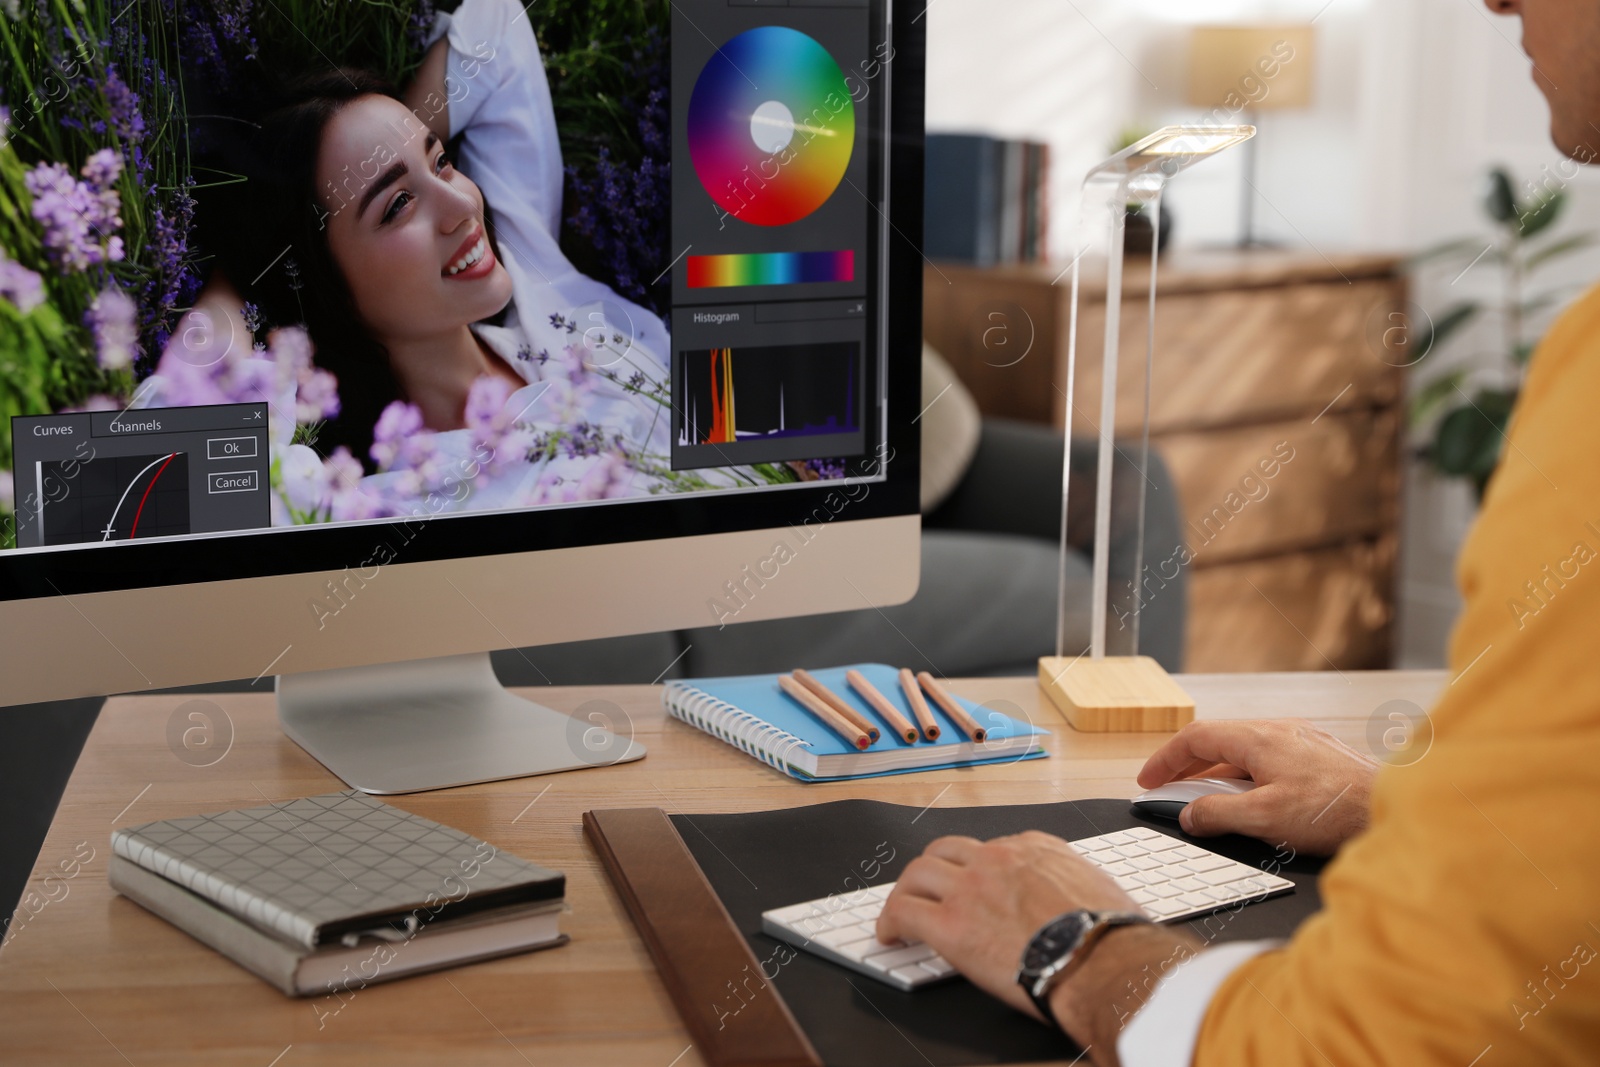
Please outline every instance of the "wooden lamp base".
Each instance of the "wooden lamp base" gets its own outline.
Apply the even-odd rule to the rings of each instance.
[[[1156,661],[1146,656],[1093,658],[1085,657],[1041,657],[1039,664],[1039,684],[1074,729],[1085,732],[1172,732],[1194,720],[1195,702]]]

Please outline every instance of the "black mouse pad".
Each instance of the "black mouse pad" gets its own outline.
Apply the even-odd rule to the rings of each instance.
[[[1138,818],[1125,800],[1096,800],[1035,805],[922,809],[859,799],[758,813],[672,816],[673,823],[755,954],[828,1067],[946,1067],[1070,1060],[1079,1052],[1062,1034],[1019,1014],[962,979],[906,993],[778,942],[760,931],[763,911],[893,880],[936,837],[955,834],[987,839],[1036,828],[1072,840],[1142,825],[1183,838],[1175,822]],[[1238,836],[1194,841],[1198,845],[1238,861],[1271,870],[1296,883],[1293,893],[1188,922],[1199,936],[1213,942],[1287,936],[1319,907],[1316,878],[1324,863]],[[759,986],[759,979],[740,988],[730,981],[722,1011],[733,1016]]]

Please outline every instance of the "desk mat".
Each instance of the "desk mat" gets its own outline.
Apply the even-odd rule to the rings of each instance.
[[[760,915],[765,910],[897,879],[904,866],[937,837],[956,834],[985,839],[1037,828],[1071,840],[1142,825],[1182,837],[1175,822],[1138,818],[1126,800],[1094,800],[1036,805],[920,809],[871,801],[851,800],[757,813],[671,816],[671,821],[752,950],[795,1019],[827,1067],[938,1067],[1071,1060],[1080,1052],[1065,1036],[1010,1009],[962,979],[907,994],[800,951],[782,951],[782,943],[762,933]],[[1320,906],[1316,880],[1324,860],[1290,855],[1251,839],[1234,836],[1195,841],[1200,846],[1257,867],[1279,862],[1277,872],[1297,885],[1293,893],[1187,923],[1198,936],[1215,942],[1287,936]],[[729,1024],[745,1004],[730,982],[718,1011]]]

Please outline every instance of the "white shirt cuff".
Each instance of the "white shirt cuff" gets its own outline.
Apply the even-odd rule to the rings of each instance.
[[[1119,1036],[1117,1047],[1122,1067],[1187,1067],[1191,1064],[1202,1021],[1216,991],[1235,969],[1260,953],[1279,947],[1283,943],[1274,939],[1231,943],[1204,950],[1163,977]]]

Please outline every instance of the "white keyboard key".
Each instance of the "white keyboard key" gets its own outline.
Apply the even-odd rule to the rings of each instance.
[[[849,914],[860,920],[865,921],[875,922],[882,910],[882,903],[875,901],[867,905],[851,908]]]
[[[870,955],[880,955],[903,947],[903,942],[884,943],[878,942],[875,935],[867,938],[852,942],[836,950],[842,955],[856,962],[864,962]]]
[[[1141,842],[1148,852],[1152,854],[1163,851],[1169,851],[1183,846],[1183,842],[1166,835],[1152,832],[1152,838],[1146,839]]]
[[[1165,899],[1175,897],[1182,895],[1182,890],[1178,889],[1170,883],[1164,883],[1159,885],[1151,886],[1148,890],[1157,897]]]
[[[1207,895],[1201,892],[1188,892],[1177,898],[1178,902],[1189,908],[1202,909],[1209,911],[1214,907],[1215,902]]]
[[[1136,904],[1144,905],[1160,898],[1149,889],[1142,887],[1130,891],[1130,896]]]
[[[1173,884],[1185,892],[1193,892],[1198,891],[1204,888],[1204,884],[1197,879],[1192,877],[1183,877],[1175,880]]]
[[[1145,910],[1160,918],[1172,917],[1186,910],[1182,904],[1174,900],[1159,900],[1145,906]]]
[[[908,984],[916,983],[925,979],[928,972],[924,971],[920,964],[910,964],[896,968],[889,972],[890,976]]]
[[[1163,861],[1155,857],[1146,855],[1126,860],[1127,865],[1136,870],[1146,871],[1164,867]]]
[[[867,966],[885,972],[889,972],[906,965],[918,963],[937,954],[929,945],[919,943],[892,951],[867,956],[863,959]]]
[[[1181,865],[1187,870],[1195,874],[1199,874],[1220,868],[1242,866],[1221,856],[1211,855],[1203,858],[1187,860]]]
[[[1156,831],[1146,827],[1134,827],[1127,831],[1128,834],[1139,839],[1149,839],[1166,836]]]
[[[844,946],[869,939],[875,939],[873,924],[860,924],[855,926],[831,930],[821,933],[813,939],[816,943],[842,951]]]
[[[1138,839],[1130,833],[1124,832],[1117,832],[1103,835],[1099,839],[1110,845],[1127,845],[1135,843]]]
[[[1117,885],[1125,891],[1132,891],[1143,887],[1144,883],[1135,879],[1143,876],[1139,872],[1134,875],[1124,876],[1120,876],[1113,878]]]
[[[1198,879],[1207,885],[1215,887],[1238,881],[1249,877],[1249,869],[1237,864],[1229,864],[1228,866],[1206,872],[1198,875]]]
[[[790,924],[810,914],[824,914],[815,902],[805,902],[770,911],[764,914],[781,923]]]
[[[866,890],[864,895],[870,898],[881,902],[887,900],[888,896],[892,893],[894,886],[893,884],[872,887]]]
[[[1199,859],[1215,855],[1192,845],[1184,844],[1173,851],[1178,855],[1186,859]]]
[[[1164,875],[1156,871],[1153,870],[1149,871],[1140,871],[1130,877],[1140,885],[1151,886],[1165,884],[1168,880]]]
[[[917,966],[938,978],[947,977],[955,973],[955,968],[940,956],[936,956],[920,961]]]
[[[1130,876],[1138,869],[1132,865],[1121,861],[1107,865],[1100,869],[1106,873],[1114,877],[1123,876]]]

